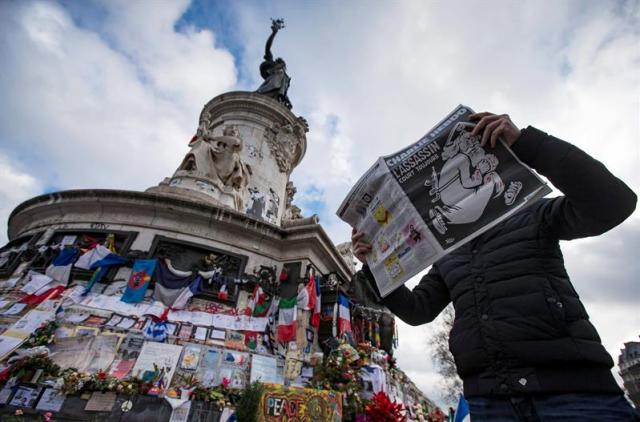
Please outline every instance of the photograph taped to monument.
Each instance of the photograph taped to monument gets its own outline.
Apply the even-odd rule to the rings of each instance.
[[[384,297],[443,256],[499,223],[535,200],[551,192],[550,188],[500,140],[494,148],[480,145],[481,135],[471,136],[475,124],[467,121],[473,110],[461,104],[417,142],[394,154],[382,157],[365,173],[351,190],[336,213],[340,218],[363,233],[372,246],[367,262],[375,278],[380,294]]]

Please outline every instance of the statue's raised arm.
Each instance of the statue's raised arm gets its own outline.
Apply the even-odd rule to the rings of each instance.
[[[291,78],[286,73],[286,62],[281,58],[274,59],[271,49],[275,36],[280,29],[284,28],[284,19],[271,19],[271,33],[266,42],[264,60],[260,66],[260,73],[264,80],[263,84],[258,88],[256,92],[266,95],[277,100],[288,108],[292,107],[287,94]]]
[[[271,27],[272,32],[266,42],[264,59],[267,61],[273,61],[273,56],[271,52],[271,47],[276,34],[279,30],[284,28],[284,19],[271,19],[272,22]]]

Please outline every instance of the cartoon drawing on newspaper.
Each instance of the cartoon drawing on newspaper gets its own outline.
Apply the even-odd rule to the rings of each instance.
[[[441,159],[443,163],[439,177],[434,166],[431,175],[423,184],[430,188],[428,192],[434,205],[429,211],[429,216],[435,229],[441,234],[446,234],[448,224],[466,224],[475,222],[481,217],[489,201],[501,195],[504,190],[504,185],[497,171],[499,160],[495,155],[486,153],[480,145],[480,135],[472,136],[471,131],[475,125],[463,122],[459,122],[452,130],[443,148]]]

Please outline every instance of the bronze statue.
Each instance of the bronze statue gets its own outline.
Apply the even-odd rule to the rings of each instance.
[[[271,47],[276,34],[280,29],[284,28],[284,19],[271,19],[272,23],[271,28],[272,32],[266,43],[264,60],[260,66],[260,73],[264,80],[263,84],[258,88],[256,92],[263,94],[275,99],[291,110],[292,106],[287,94],[291,79],[286,72],[286,63],[281,57],[274,60],[271,51]]]

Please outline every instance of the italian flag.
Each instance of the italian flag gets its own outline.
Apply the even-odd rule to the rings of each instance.
[[[253,317],[264,317],[268,314],[271,307],[272,298],[266,299],[266,294],[260,289],[261,294],[255,304],[253,311]]]
[[[269,303],[266,302],[266,296],[261,286],[257,285],[256,286],[249,300],[246,308],[244,314],[247,316],[264,316],[269,308]]]
[[[286,299],[282,298],[280,299],[279,308],[279,313],[277,331],[277,342],[287,342],[295,340],[296,336],[297,322],[296,324],[297,314],[297,310],[296,306],[297,302],[297,297],[294,297]]]

